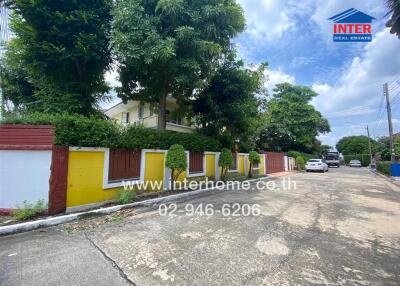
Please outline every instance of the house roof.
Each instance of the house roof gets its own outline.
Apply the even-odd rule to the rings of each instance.
[[[336,23],[371,23],[375,18],[364,13],[356,9],[352,8],[351,8],[328,19],[332,20]]]

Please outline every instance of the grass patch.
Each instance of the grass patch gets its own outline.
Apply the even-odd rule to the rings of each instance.
[[[119,213],[115,213],[111,215],[111,218],[112,222],[117,223],[122,223],[124,221],[124,217],[120,214]]]
[[[119,204],[127,204],[132,202],[136,196],[136,192],[132,191],[120,190],[117,197],[116,202]]]
[[[14,217],[18,220],[28,220],[36,217],[42,213],[46,208],[47,210],[47,204],[43,201],[45,200],[39,200],[35,203],[29,203],[27,200],[23,201],[21,206],[19,205],[17,206],[17,210],[16,210],[12,212],[12,216]]]

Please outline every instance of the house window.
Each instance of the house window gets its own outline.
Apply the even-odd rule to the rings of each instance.
[[[108,179],[109,183],[112,182],[116,182],[124,180],[130,180],[139,179],[140,175],[141,153],[140,150],[118,149],[110,150],[109,159]]]
[[[203,165],[204,153],[202,152],[190,152],[189,155],[189,172],[190,174],[203,173],[204,171]]]
[[[130,116],[129,112],[123,112],[122,115],[122,120],[121,118],[122,123],[129,123],[130,121]]]
[[[144,104],[140,103],[138,110],[138,117],[139,119],[143,119],[144,117]]]

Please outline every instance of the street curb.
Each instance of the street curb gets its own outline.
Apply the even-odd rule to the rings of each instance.
[[[395,185],[400,187],[400,181],[397,180],[380,173],[375,170],[371,170],[369,171],[376,175]]]
[[[210,188],[178,194],[157,198],[147,200],[128,204],[108,207],[87,211],[75,213],[33,221],[5,226],[0,227],[0,236],[12,234],[34,230],[40,228],[53,226],[92,216],[103,215],[126,209],[137,207],[148,207],[163,203],[174,201],[185,198],[208,193],[215,191],[226,191],[213,187],[215,188]],[[262,177],[262,178],[247,180],[245,180],[252,184],[262,180],[270,180],[279,177]]]

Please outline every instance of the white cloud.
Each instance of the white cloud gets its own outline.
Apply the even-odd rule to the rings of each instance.
[[[400,65],[400,57],[396,56],[400,48],[400,41],[386,29],[377,33],[373,40],[365,46],[361,55],[355,58],[349,63],[348,67],[341,71],[339,79],[335,84],[331,85],[324,83],[316,83],[312,86],[314,90],[320,94],[313,102],[317,109],[321,111],[328,119],[342,121],[332,128],[332,133],[325,137],[320,138],[325,142],[334,142],[343,136],[358,134],[362,131],[359,126],[355,125],[351,126],[343,121],[359,122],[363,125],[370,124],[371,133],[377,135],[382,135],[387,133],[385,129],[384,118],[377,120],[378,114],[378,109],[382,100],[382,91],[384,82],[390,82],[399,77]]]
[[[400,47],[400,41],[386,30],[377,33],[373,41],[367,44],[364,49],[364,54],[359,57],[355,57],[349,65],[342,73],[337,83],[331,86],[325,83],[315,83],[313,86],[314,90],[320,94],[313,102],[318,109],[329,115],[338,111],[345,112],[349,110],[358,111],[370,109],[372,112],[376,107],[377,103],[381,99],[383,83],[392,80],[398,73],[400,69],[400,57],[396,56]]]
[[[115,69],[108,71],[105,75],[105,80],[112,88],[117,87],[122,85],[118,79],[118,71],[117,73],[116,69]]]
[[[276,69],[278,70],[266,70],[265,73],[266,77],[267,75],[268,80],[265,84],[265,86],[268,90],[269,94],[272,94],[273,92],[274,87],[278,84],[287,82],[292,84],[295,83],[295,77],[286,73],[280,69]]]
[[[243,7],[247,24],[247,28],[246,33],[250,34],[250,36],[257,38],[269,38],[267,39],[279,38],[282,36],[283,32],[290,28],[294,24],[289,16],[287,6],[284,1],[276,0],[261,0],[257,1],[251,0],[238,0],[239,4]]]

